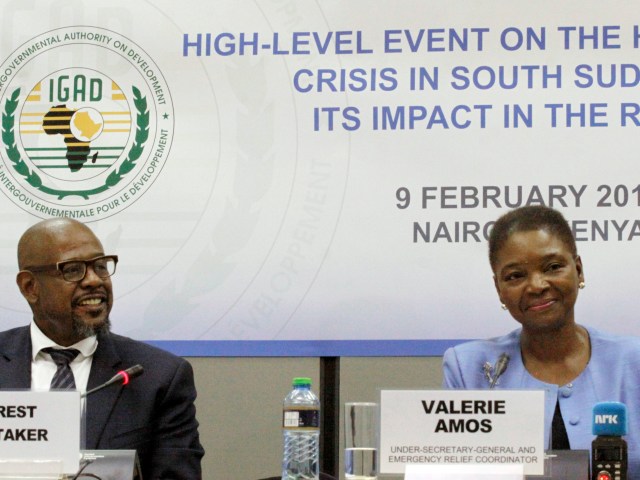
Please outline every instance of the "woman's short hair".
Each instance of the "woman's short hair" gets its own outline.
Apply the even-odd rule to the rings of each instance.
[[[498,253],[513,233],[520,232],[540,230],[544,230],[560,238],[567,246],[574,256],[578,254],[575,240],[571,228],[566,220],[560,212],[551,208],[544,206],[525,206],[513,210],[505,214],[498,218],[493,226],[489,235],[489,259],[492,269],[496,262]]]

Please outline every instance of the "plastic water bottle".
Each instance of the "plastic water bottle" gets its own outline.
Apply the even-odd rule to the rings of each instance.
[[[311,390],[311,378],[293,378],[293,389],[285,398],[283,404],[283,425],[284,447],[282,475],[282,480],[319,480],[319,438],[320,404],[318,397]]]

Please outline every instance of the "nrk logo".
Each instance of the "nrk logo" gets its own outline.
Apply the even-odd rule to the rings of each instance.
[[[618,423],[618,415],[602,414],[596,414],[594,419],[596,424],[612,424],[617,425]]]
[[[97,220],[114,214],[129,206],[146,192],[158,175],[167,159],[173,136],[173,108],[168,87],[158,68],[143,50],[130,40],[114,32],[94,27],[68,27],[40,35],[21,46],[5,61],[0,72],[0,102],[2,113],[2,141],[0,173],[0,188],[16,205],[40,217],[67,216],[87,221]]]

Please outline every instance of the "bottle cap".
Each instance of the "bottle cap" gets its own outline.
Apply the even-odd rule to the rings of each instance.
[[[293,379],[292,387],[296,387],[305,386],[310,386],[311,384],[311,379],[307,377],[297,377]]]

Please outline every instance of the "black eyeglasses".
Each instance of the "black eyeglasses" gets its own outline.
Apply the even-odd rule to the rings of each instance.
[[[109,255],[96,257],[88,260],[70,260],[48,265],[30,266],[25,267],[23,270],[34,273],[54,271],[59,271],[64,280],[70,282],[78,282],[84,279],[89,265],[96,275],[101,278],[107,278],[115,273],[118,255]]]

